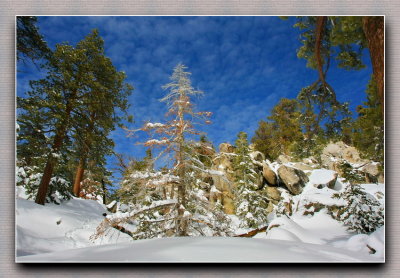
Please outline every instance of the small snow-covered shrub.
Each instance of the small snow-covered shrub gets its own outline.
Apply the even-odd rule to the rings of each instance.
[[[32,167],[27,166],[23,167],[16,167],[16,182],[17,186],[21,186],[25,188],[25,191],[28,196],[28,199],[33,199],[36,197],[42,176],[38,167],[34,166]],[[71,185],[68,181],[63,178],[59,176],[56,176],[51,178],[46,199],[46,202],[52,202],[56,204],[60,204],[62,200],[69,200],[72,196],[70,192],[71,190]]]
[[[356,184],[350,184],[343,193],[339,194],[338,198],[343,198],[348,204],[338,211],[337,219],[345,224],[349,230],[359,233],[372,233],[378,228],[384,225],[384,209],[378,200],[376,200],[374,196],[362,190],[360,186]]]

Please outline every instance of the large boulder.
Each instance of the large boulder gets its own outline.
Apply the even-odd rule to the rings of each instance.
[[[302,171],[298,169],[291,167],[283,165],[278,170],[278,175],[281,181],[287,188],[292,194],[297,195],[301,193],[305,185],[309,180],[309,179],[306,174]]]
[[[267,182],[267,184],[272,185],[277,185],[277,177],[275,173],[267,163],[263,162],[263,168],[262,172],[263,176]]]
[[[383,174],[381,170],[380,169],[380,163],[375,162],[371,162],[363,166],[360,170],[365,175],[365,179],[367,183],[383,183],[384,181]]]

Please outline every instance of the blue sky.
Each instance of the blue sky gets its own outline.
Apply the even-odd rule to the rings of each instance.
[[[246,131],[251,139],[260,119],[266,119],[271,109],[282,97],[295,98],[301,88],[309,85],[317,79],[317,72],[306,67],[306,60],[296,58],[296,50],[300,47],[299,30],[292,27],[296,19],[282,20],[276,17],[196,17],[39,17],[39,29],[52,49],[56,43],[67,42],[74,45],[97,27],[105,42],[106,55],[110,57],[117,69],[127,74],[127,81],[136,88],[129,100],[131,104],[130,112],[136,120],[131,129],[140,127],[144,121],[158,122],[163,120],[166,109],[165,104],[158,101],[166,92],[160,87],[167,83],[174,67],[180,62],[188,66],[188,71],[192,73],[192,85],[205,93],[203,97],[193,100],[199,111],[209,111],[213,113],[211,125],[199,127],[216,146],[223,142],[233,143],[239,131]],[[349,101],[352,111],[365,100],[365,87],[372,71],[366,49],[364,60],[367,65],[366,69],[359,71],[345,71],[332,65],[328,74],[328,80],[333,86],[340,101]],[[138,158],[144,156],[144,148],[135,144],[144,140],[142,136],[127,138],[125,131],[118,129],[111,134],[116,143],[116,151]],[[28,81],[40,77],[35,66],[20,63],[18,67],[17,92],[20,95],[29,88]]]

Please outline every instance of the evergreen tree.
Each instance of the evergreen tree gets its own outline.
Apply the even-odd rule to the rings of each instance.
[[[120,202],[128,205],[137,204],[143,201],[146,193],[146,187],[145,183],[142,179],[135,177],[140,173],[154,173],[153,162],[152,154],[151,149],[146,149],[146,156],[141,160],[137,160],[131,159],[128,164],[124,171],[122,180],[119,188],[116,194]],[[165,172],[164,170],[160,172]]]
[[[98,114],[92,125],[98,129],[94,131],[102,130],[103,139],[113,127],[123,119],[117,115],[116,110],[127,111],[127,96],[131,93],[132,87],[124,82],[125,74],[117,71],[108,58],[104,56],[103,40],[99,36],[96,29],[83,40],[77,44],[76,48],[66,44],[57,45],[47,65],[48,75],[43,79],[31,82],[32,90],[28,92],[26,98],[18,98],[19,116],[17,120],[25,123],[21,127],[29,126],[34,129],[36,124],[40,121],[41,133],[48,133],[46,142],[50,142],[46,152],[45,164],[38,193],[35,201],[39,204],[44,204],[50,180],[57,165],[57,160],[62,154],[65,147],[64,143],[72,139],[73,126],[76,132],[82,132],[78,128],[92,120],[90,116],[95,110]]]
[[[347,205],[338,212],[338,219],[344,223],[348,228],[350,230],[359,233],[372,233],[378,228],[384,225],[384,209],[383,207],[376,198],[362,190],[361,186],[357,184],[349,184],[344,192],[338,196],[346,200]]]
[[[252,139],[252,143],[254,143],[256,150],[263,152],[269,159],[274,160],[281,154],[288,154],[291,152],[293,144],[303,138],[300,123],[300,114],[297,101],[293,99],[282,98],[278,104],[271,110],[271,114],[267,119],[270,121],[260,121],[259,126],[255,133],[255,135]]]
[[[37,24],[37,17],[31,16],[16,16],[16,33],[17,62],[21,61],[25,62],[27,58],[34,62],[43,59],[47,59],[51,52],[39,31]]]
[[[245,132],[240,132],[235,143],[236,148],[235,151],[236,156],[234,157],[233,164],[235,175],[235,180],[237,188],[237,192],[235,194],[235,199],[236,213],[241,221],[241,226],[247,228],[258,228],[267,224],[267,214],[266,209],[268,205],[268,201],[257,191],[258,187],[258,182],[260,179],[260,173],[255,171],[256,168],[252,161],[248,144],[247,135]]]
[[[319,16],[315,17],[311,16],[306,17],[298,17],[298,21],[294,26],[302,30],[301,39],[302,45],[297,52],[298,58],[303,58],[307,60],[307,66],[318,70],[319,78],[312,86],[311,84],[312,89],[319,88],[333,92],[332,87],[327,83],[326,76],[330,63],[330,59],[335,58],[338,62],[338,66],[348,70],[353,69],[358,70],[365,67],[361,59],[362,50],[368,47],[373,68],[374,79],[377,85],[377,92],[383,115],[384,104],[384,16]]]
[[[376,82],[372,79],[367,87],[367,101],[363,104],[366,106],[360,106],[357,108],[359,116],[355,121],[353,125],[353,132],[352,137],[354,144],[363,154],[369,158],[380,162],[383,166],[384,160],[384,124],[381,107],[376,92],[377,89]]]

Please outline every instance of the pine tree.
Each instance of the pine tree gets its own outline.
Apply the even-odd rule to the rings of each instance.
[[[359,114],[353,125],[353,129],[352,138],[355,146],[367,157],[379,162],[383,165],[384,161],[384,124],[381,106],[378,99],[376,82],[372,79],[371,79],[367,87],[367,100],[364,104],[364,106],[359,106],[357,110]]]
[[[100,131],[103,138],[123,119],[115,113],[117,109],[123,112],[127,109],[127,96],[131,93],[132,87],[124,82],[125,74],[116,70],[109,59],[104,56],[103,40],[99,37],[98,32],[95,30],[83,40],[77,44],[76,48],[66,44],[58,45],[52,54],[47,65],[48,72],[46,77],[37,81],[31,81],[32,90],[27,93],[27,97],[18,99],[19,116],[17,120],[22,123],[21,128],[27,127],[32,128],[40,121],[41,134],[47,134],[46,143],[50,142],[46,152],[45,164],[38,193],[35,201],[39,204],[44,204],[50,180],[57,165],[58,158],[64,153],[66,142],[72,142],[71,134],[82,132],[80,128],[91,120],[90,114],[98,113],[93,123],[97,130],[91,130],[92,133]]]
[[[39,29],[37,26],[37,17],[31,16],[16,16],[16,33],[17,62],[22,61],[26,62],[26,58],[30,59],[31,61],[35,62],[41,59],[47,59],[51,52],[39,31]]]
[[[271,114],[267,119],[270,121],[260,121],[259,126],[255,133],[255,135],[252,139],[252,143],[254,143],[257,150],[265,154],[269,159],[274,160],[281,154],[290,154],[294,143],[302,140],[303,136],[300,123],[300,114],[298,102],[294,99],[282,98],[278,104],[271,109]]]
[[[348,228],[350,230],[359,233],[372,233],[378,228],[384,225],[384,209],[383,207],[376,198],[362,190],[361,186],[357,184],[349,184],[344,192],[339,196],[346,200],[347,205],[338,212],[338,219],[344,223]]]
[[[268,201],[257,191],[258,187],[258,182],[260,179],[260,173],[255,171],[255,166],[252,161],[248,144],[247,135],[245,132],[240,132],[235,143],[236,148],[235,151],[236,156],[234,157],[233,164],[235,174],[236,188],[235,199],[236,213],[241,221],[241,226],[247,228],[258,228],[267,224],[267,214],[266,209],[268,205]]]
[[[297,54],[299,58],[303,58],[307,60],[307,66],[318,70],[319,78],[311,87],[326,89],[333,92],[332,87],[327,83],[326,78],[331,59],[334,58],[338,61],[338,66],[347,70],[353,69],[358,70],[365,67],[361,59],[363,49],[368,48],[373,69],[373,77],[377,85],[377,91],[381,108],[382,116],[384,109],[384,16],[318,16],[316,17],[310,16],[298,17],[298,21],[294,26],[302,30],[301,39],[302,46],[298,49]]]

